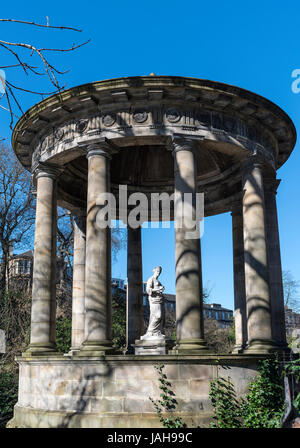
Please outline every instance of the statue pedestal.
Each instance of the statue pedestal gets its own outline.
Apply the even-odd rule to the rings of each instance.
[[[156,338],[152,337],[154,338],[141,340],[136,340],[134,345],[133,346],[135,351],[135,355],[163,355],[167,354],[169,349],[174,345],[174,341],[168,340],[166,340],[164,336],[164,338]]]

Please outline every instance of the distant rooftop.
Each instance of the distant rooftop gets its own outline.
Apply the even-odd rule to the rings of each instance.
[[[33,250],[29,250],[22,253],[18,254],[12,254],[12,257],[15,258],[33,258],[33,254],[34,254]]]

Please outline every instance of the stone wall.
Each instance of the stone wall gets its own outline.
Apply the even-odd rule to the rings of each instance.
[[[17,427],[159,427],[160,424],[149,397],[157,399],[160,393],[157,373],[153,366],[161,362],[166,366],[164,370],[172,384],[178,403],[177,414],[191,427],[195,426],[207,427],[211,418],[212,409],[208,395],[210,381],[218,376],[231,377],[239,396],[245,393],[249,382],[256,374],[257,358],[241,356],[221,356],[207,355],[205,356],[166,356],[162,357],[150,356],[108,356],[102,359],[59,357],[19,359],[20,368],[19,385],[19,398],[14,415],[8,426]]]

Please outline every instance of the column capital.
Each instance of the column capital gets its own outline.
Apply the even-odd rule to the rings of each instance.
[[[55,180],[56,180],[63,171],[63,167],[59,166],[60,165],[46,163],[42,162],[37,163],[32,169],[32,175],[37,179],[41,177],[49,177]]]
[[[245,174],[252,169],[256,167],[262,169],[265,163],[265,159],[263,157],[260,153],[255,152],[248,155],[246,159],[243,161],[242,166],[242,170],[243,174]]]
[[[111,142],[106,137],[99,139],[93,143],[88,143],[83,145],[87,153],[87,157],[88,159],[93,156],[98,155],[111,159],[113,154],[117,152],[118,148]]]
[[[170,150],[172,151],[173,155],[177,152],[182,151],[190,151],[194,153],[194,152],[196,148],[196,140],[182,136],[178,136],[174,135],[169,144]]]
[[[279,185],[281,181],[281,179],[271,178],[265,177],[264,180],[264,190],[266,191],[264,192],[277,194],[277,190]]]

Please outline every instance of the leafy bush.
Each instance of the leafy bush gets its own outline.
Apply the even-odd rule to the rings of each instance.
[[[204,337],[207,345],[210,351],[217,353],[231,353],[235,342],[234,330],[233,326],[224,328],[221,328],[218,322],[213,319],[208,318],[204,320]]]
[[[259,373],[255,379],[249,383],[249,392],[241,401],[241,406],[242,416],[244,423],[243,427],[254,428],[278,428],[281,424],[281,418],[284,411],[284,400],[282,379],[280,377],[277,360],[266,360],[260,361],[258,368]]]
[[[116,349],[123,349],[126,345],[126,303],[123,297],[117,293],[114,293],[112,300],[112,338],[113,344]],[[69,351],[71,344],[72,322],[71,318],[64,316],[60,316],[56,321],[56,346],[58,352],[66,353]]]
[[[113,344],[116,349],[123,349],[126,345],[126,302],[120,294],[116,292],[112,298],[112,338]]]
[[[212,381],[210,385],[210,398],[214,411],[212,427],[225,428],[236,428],[240,427],[247,428],[273,428],[280,427],[281,423],[281,419],[284,409],[284,401],[282,380],[280,376],[277,361],[267,359],[260,362],[258,366],[258,375],[248,385],[249,392],[238,401],[235,390],[230,378],[226,380],[222,378]]]
[[[300,356],[299,358],[286,362],[284,366],[284,372],[288,375],[293,375],[296,381],[300,381]]]
[[[241,428],[241,412],[240,405],[237,399],[235,390],[230,377],[226,378],[228,379],[221,378],[211,381],[210,388],[209,396],[214,410],[213,421],[210,426],[213,428]]]
[[[5,428],[6,424],[13,416],[13,408],[17,401],[18,397],[18,375],[14,370],[10,371],[3,367],[0,367],[0,428]]]
[[[159,388],[160,388],[162,392],[160,395],[161,399],[153,400],[153,398],[149,397],[150,400],[153,404],[160,421],[164,427],[169,428],[185,428],[186,424],[178,417],[171,417],[173,416],[165,417],[163,416],[163,412],[171,412],[175,410],[177,405],[178,404],[174,393],[171,388],[172,387],[171,383],[167,380],[167,376],[163,372],[164,365],[161,364],[154,366],[157,371],[159,375],[158,379],[160,384]]]
[[[57,319],[56,324],[56,347],[57,351],[62,353],[66,353],[70,350],[71,344],[72,322],[70,318],[66,317],[61,317]]]
[[[293,404],[297,411],[300,413],[300,361],[300,356],[296,359],[292,360],[285,363],[282,375],[286,374],[287,375],[293,376],[294,380],[295,380],[296,384],[295,390],[293,391],[296,395],[294,399]]]

